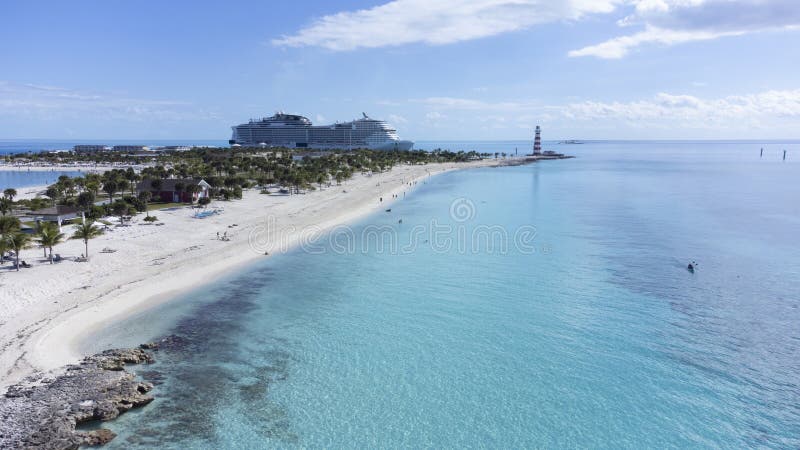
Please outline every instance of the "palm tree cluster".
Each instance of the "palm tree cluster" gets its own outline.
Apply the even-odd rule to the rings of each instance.
[[[44,256],[49,259],[49,263],[53,264],[53,247],[63,242],[65,235],[62,233],[57,224],[50,222],[42,222],[37,234],[38,236],[37,241],[42,248],[45,254]],[[49,254],[48,256],[47,250],[49,250]]]
[[[5,215],[0,217],[0,264],[4,264],[6,252],[14,251],[16,269],[19,270],[19,254],[21,250],[28,247],[30,240],[30,236],[21,231],[21,224],[18,218],[11,216]]]
[[[131,168],[110,170],[102,174],[89,173],[79,177],[62,176],[46,190],[46,199],[37,198],[13,202],[16,191],[7,188],[0,203],[0,214],[6,215],[16,206],[33,210],[58,204],[77,207],[87,218],[96,219],[109,215],[125,216],[147,211],[149,202],[158,198],[158,194],[164,179],[203,179],[212,186],[211,196],[223,200],[242,197],[242,190],[255,186],[279,185],[288,188],[293,192],[323,188],[334,183],[341,184],[357,173],[378,173],[386,171],[399,164],[424,164],[436,162],[463,162],[490,156],[474,152],[453,152],[439,149],[432,151],[382,151],[362,150],[317,152],[313,154],[285,148],[235,148],[227,149],[198,147],[188,151],[162,153],[157,156],[145,156],[115,152],[101,152],[87,155],[42,153],[11,155],[5,158],[17,161],[44,161],[56,164],[80,162],[141,164],[147,166],[138,173]],[[200,188],[194,183],[175,183],[177,192],[197,192]]]
[[[3,191],[2,199],[0,197],[0,215],[4,216],[8,214],[12,211],[13,203],[13,198],[17,195],[17,191],[12,188],[8,188]]]

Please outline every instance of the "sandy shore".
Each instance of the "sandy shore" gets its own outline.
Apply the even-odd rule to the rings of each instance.
[[[23,250],[22,258],[35,267],[17,272],[11,271],[8,263],[0,268],[0,387],[4,387],[32,374],[48,372],[80,358],[79,344],[99,328],[145,308],[151,307],[266,257],[265,248],[273,255],[295,244],[312,229],[318,232],[349,222],[388,205],[393,194],[414,189],[407,183],[454,169],[498,165],[495,159],[462,164],[433,164],[422,166],[399,166],[386,173],[369,176],[358,175],[340,186],[334,186],[302,195],[274,196],[246,190],[243,200],[212,203],[211,207],[225,209],[221,213],[202,219],[194,218],[189,208],[153,212],[164,225],[158,226],[144,223],[140,214],[129,226],[117,227],[89,243],[90,262],[65,261],[52,265],[45,260],[41,249]],[[54,252],[68,259],[84,253],[83,241],[71,240],[56,247]],[[230,236],[229,242],[217,239],[217,232]],[[100,253],[106,247],[113,249],[114,253]],[[269,225],[270,233],[265,235],[265,225]]]

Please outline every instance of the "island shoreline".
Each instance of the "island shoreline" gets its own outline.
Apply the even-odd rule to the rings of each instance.
[[[239,239],[234,250],[217,253],[211,250],[197,258],[198,264],[192,264],[192,258],[186,258],[159,266],[158,271],[132,270],[126,274],[113,274],[98,282],[96,286],[72,286],[68,293],[74,297],[76,292],[85,289],[87,295],[71,299],[64,307],[19,315],[20,322],[10,329],[7,320],[0,325],[0,375],[0,389],[26,379],[51,376],[67,365],[85,356],[81,350],[85,341],[101,330],[130,316],[170,301],[193,290],[210,284],[267,256],[248,247],[247,243]],[[301,238],[302,226],[313,226],[319,232],[329,231],[335,227],[349,224],[391,203],[394,195],[399,196],[425,178],[454,170],[528,163],[521,158],[510,160],[484,160],[467,163],[443,163],[409,166],[398,166],[387,172],[370,176],[362,175],[342,186],[331,187],[324,191],[308,193],[288,214],[295,215],[291,225],[302,225],[288,236],[288,246],[284,251],[296,248]],[[341,189],[344,194],[353,189],[354,200],[346,201],[347,194],[339,201],[329,192],[334,189]],[[258,205],[259,194],[251,191],[246,194]],[[252,232],[258,221],[243,225]],[[316,209],[318,203],[331,202]],[[275,214],[284,212],[276,209]]]

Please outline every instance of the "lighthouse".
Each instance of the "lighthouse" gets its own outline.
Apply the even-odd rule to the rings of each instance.
[[[534,156],[543,154],[542,153],[541,144],[541,130],[540,126],[537,125],[535,129],[535,137],[533,150],[533,154]]]

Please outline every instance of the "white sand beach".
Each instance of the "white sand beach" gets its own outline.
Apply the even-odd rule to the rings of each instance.
[[[8,263],[0,267],[0,387],[8,386],[29,375],[46,373],[80,358],[79,343],[97,329],[133,313],[155,305],[263,258],[268,246],[272,256],[279,251],[277,240],[286,250],[311,230],[319,232],[350,221],[391,204],[392,194],[414,189],[407,183],[454,169],[498,165],[509,160],[485,160],[461,164],[436,164],[394,167],[391,171],[370,176],[358,175],[341,185],[291,196],[266,195],[254,190],[246,191],[242,200],[211,203],[210,208],[219,208],[222,212],[202,219],[194,218],[191,208],[153,211],[163,225],[146,224],[140,214],[127,226],[118,226],[89,242],[90,261],[77,263],[71,259],[84,253],[83,241],[71,240],[57,246],[54,251],[67,260],[50,265],[39,248],[23,250],[21,258],[34,266],[14,272]],[[270,234],[264,241],[266,224],[272,229],[293,231]],[[229,241],[217,239],[217,233],[229,236]],[[30,195],[36,188],[26,188],[22,195]],[[114,251],[107,253],[100,252],[105,247]],[[65,227],[65,233],[71,235],[71,227]],[[253,237],[257,237],[258,244],[252,245]]]

